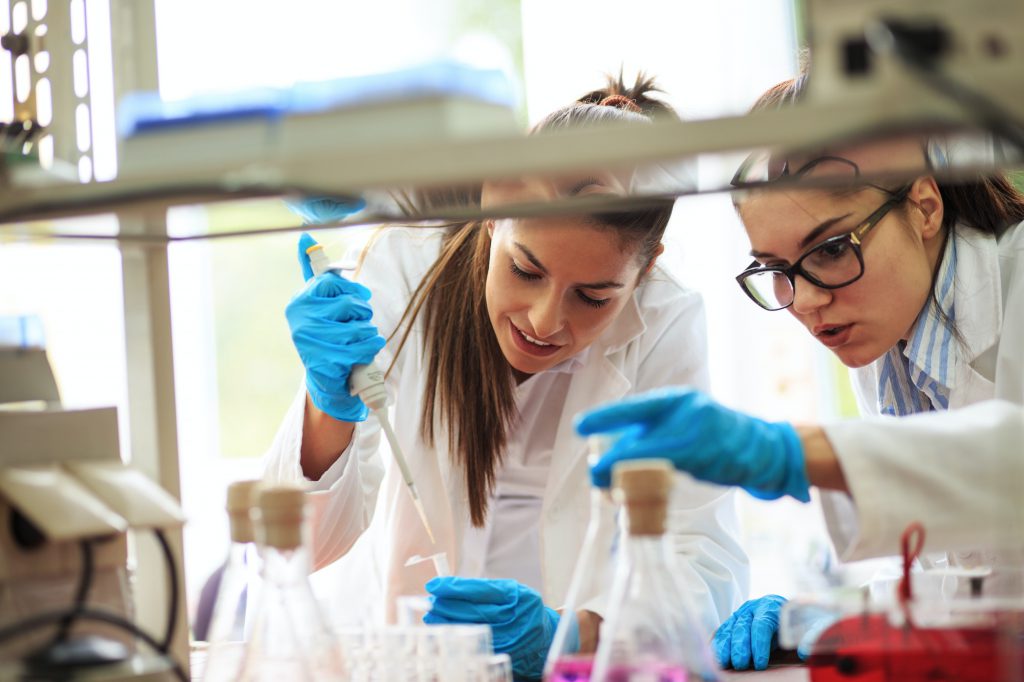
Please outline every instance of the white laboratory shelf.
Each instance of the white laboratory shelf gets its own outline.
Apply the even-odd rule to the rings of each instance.
[[[684,122],[662,121],[647,125],[617,125],[558,131],[532,137],[502,129],[493,106],[441,98],[418,105],[420,114],[432,113],[417,131],[396,133],[391,140],[372,125],[375,118],[397,125],[400,118],[389,119],[380,108],[374,118],[355,117],[351,133],[338,123],[310,122],[319,131],[304,138],[293,131],[294,144],[280,145],[266,139],[265,131],[242,130],[223,148],[224,154],[212,153],[199,157],[180,151],[173,135],[140,141],[136,154],[160,161],[133,161],[134,172],[127,170],[113,182],[36,187],[0,194],[0,238],[6,235],[63,236],[65,227],[47,220],[102,213],[137,214],[179,206],[254,198],[301,195],[354,196],[381,189],[452,186],[503,178],[583,172],[651,164],[676,164],[706,157],[740,156],[751,149],[812,147],[823,141],[904,127],[920,119],[920,103],[895,104],[882,111],[855,110],[844,106],[820,106],[761,112],[754,115]],[[157,220],[141,231],[121,229],[117,234],[79,232],[68,236],[168,241],[176,238]],[[673,196],[726,189],[727,180],[700,188],[689,183],[658,187],[652,194]],[[455,135],[452,120],[465,120],[485,110],[490,121]],[[260,140],[265,153],[253,154],[242,141]],[[250,233],[252,228],[242,225],[214,236]],[[566,211],[572,202],[551,202],[548,212]],[[202,144],[206,132],[189,133],[189,145]],[[952,108],[944,112],[946,122],[958,121]]]

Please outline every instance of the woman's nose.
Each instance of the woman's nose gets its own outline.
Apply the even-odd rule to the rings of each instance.
[[[792,306],[793,312],[801,314],[811,313],[828,304],[832,299],[832,292],[815,285],[800,275],[796,275],[794,279],[794,298]]]
[[[562,298],[558,292],[546,292],[535,304],[531,309],[529,317],[534,332],[542,339],[550,338],[559,332],[564,326],[564,318],[562,308]]]

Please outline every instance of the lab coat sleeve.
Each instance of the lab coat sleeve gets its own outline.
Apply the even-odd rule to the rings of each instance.
[[[1019,548],[1024,532],[1024,505],[1020,504],[1024,482],[1024,407],[1006,401],[989,401],[956,410],[910,416],[898,419],[883,417],[837,423],[824,428],[841,465],[851,494],[829,493],[821,500],[829,531],[841,560],[857,560],[900,553],[900,535],[910,522],[919,521],[925,525],[927,551],[945,551],[1008,547]]]
[[[729,489],[699,482],[680,474],[673,495],[668,526],[672,544],[677,553],[683,582],[688,588],[696,614],[709,636],[746,598],[749,587],[749,561],[739,541],[739,526],[734,492]],[[673,310],[664,326],[651,323],[641,339],[643,353],[634,392],[639,393],[668,385],[690,385],[708,391],[706,324],[703,301],[697,292],[683,290],[679,299],[672,301],[666,310]]]
[[[270,481],[300,484],[306,487],[311,510],[312,544],[314,569],[321,568],[345,554],[370,524],[385,471],[380,454],[381,428],[372,412],[365,422],[357,423],[351,443],[319,480],[311,481],[304,477],[299,463],[305,407],[305,391],[303,387],[289,410],[265,459],[265,478]],[[372,293],[370,304],[374,312],[373,321],[381,335],[388,339],[388,345],[377,355],[376,362],[381,369],[391,368],[387,384],[393,396],[406,352],[396,353],[401,334],[392,338],[413,291],[437,255],[442,234],[439,230],[404,228],[382,228],[372,234],[367,243],[345,258],[342,263],[356,266],[345,271],[346,276],[365,285]]]
[[[377,454],[380,428],[372,415],[364,422],[357,424],[350,444],[326,472],[316,481],[308,480],[302,473],[300,459],[306,392],[303,386],[289,409],[271,447],[264,457],[264,483],[299,485],[306,489],[309,506],[314,570],[327,565],[346,553],[369,525],[384,471]]]

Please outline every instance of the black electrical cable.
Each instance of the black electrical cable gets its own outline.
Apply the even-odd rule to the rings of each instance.
[[[164,653],[168,653],[173,639],[176,626],[179,588],[176,565],[172,551],[164,533],[161,529],[155,528],[154,533],[162,549],[167,565],[169,577],[169,584],[168,617],[165,635],[160,650]]]
[[[104,623],[124,631],[145,643],[155,651],[163,654],[165,652],[161,644],[150,635],[126,619],[118,615],[94,609],[83,608],[70,611],[66,610],[49,612],[36,615],[0,629],[0,643],[17,638],[37,629],[51,625],[55,622],[62,622],[72,614],[76,620],[94,621]],[[171,656],[164,656],[171,665],[174,673],[183,682],[189,682],[188,678],[181,666]]]
[[[85,607],[94,576],[94,565],[93,548],[90,541],[84,540],[80,543],[83,568],[73,608],[68,610],[39,614],[0,629],[0,643],[15,638],[32,630],[49,625],[55,621],[59,621],[59,631],[53,642],[59,642],[67,639],[72,624],[80,619],[105,622],[128,632],[165,656],[173,664],[175,675],[185,682],[189,681],[179,663],[170,655],[170,648],[177,622],[177,610],[180,587],[173,553],[164,532],[156,527],[154,534],[163,552],[169,576],[169,597],[167,627],[162,641],[158,642],[155,638],[120,616]]]
[[[54,643],[66,641],[72,626],[77,616],[86,606],[88,595],[92,585],[94,576],[94,565],[93,548],[90,540],[82,540],[80,544],[82,567],[82,571],[72,610],[62,622],[54,639]]]

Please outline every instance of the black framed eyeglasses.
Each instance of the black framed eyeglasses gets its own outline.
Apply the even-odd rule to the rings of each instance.
[[[759,306],[770,311],[785,309],[793,304],[795,297],[795,278],[798,274],[816,286],[825,289],[837,289],[852,284],[863,276],[864,264],[862,244],[867,235],[890,211],[907,197],[912,185],[908,184],[893,192],[886,190],[891,196],[851,232],[826,239],[806,252],[792,266],[762,266],[756,260],[735,278],[745,293]]]

